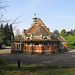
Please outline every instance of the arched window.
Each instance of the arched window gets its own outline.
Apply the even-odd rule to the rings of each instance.
[[[20,48],[20,44],[17,44],[17,50],[21,49]]]
[[[60,43],[60,49],[63,49],[64,47],[62,43]]]
[[[20,45],[19,43],[19,48],[17,49],[20,49]]]
[[[17,50],[18,48],[18,43],[17,45]]]

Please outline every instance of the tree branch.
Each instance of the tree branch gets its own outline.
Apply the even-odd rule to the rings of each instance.
[[[23,14],[18,17],[10,24],[13,24],[11,25],[20,23],[22,22],[17,20],[19,19],[25,14]]]

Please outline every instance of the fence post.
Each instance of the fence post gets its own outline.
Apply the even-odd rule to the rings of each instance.
[[[18,64],[18,68],[20,68],[20,63],[21,59],[17,59]]]

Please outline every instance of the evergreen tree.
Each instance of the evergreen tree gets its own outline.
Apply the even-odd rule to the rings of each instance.
[[[1,28],[3,32],[3,24],[1,22]]]
[[[13,35],[13,29],[11,24],[9,25],[7,24],[9,23],[7,23],[4,28],[5,39],[5,43],[6,45],[10,45],[11,43],[11,38]]]
[[[75,28],[74,30],[74,37],[75,35]]]
[[[74,37],[75,35],[75,28],[73,31],[71,28],[71,33],[72,33]]]
[[[4,43],[4,38],[5,38],[3,30],[3,24],[1,24],[0,27],[0,43]]]
[[[11,41],[13,38],[12,39],[13,35],[14,37],[13,30],[12,24],[10,24],[9,28],[10,36],[9,37],[10,43]]]
[[[8,44],[9,36],[9,30],[8,23],[7,23],[4,28],[4,32],[5,38],[5,44],[7,45]]]
[[[13,37],[13,28],[11,24],[9,25],[8,26],[8,22],[3,28],[3,24],[0,25],[0,43],[4,43],[6,45],[10,45],[11,43],[11,37]]]
[[[54,34],[57,36],[59,36],[59,31],[58,30],[54,30]]]
[[[11,36],[13,35],[13,29],[12,24],[10,24],[9,29]]]

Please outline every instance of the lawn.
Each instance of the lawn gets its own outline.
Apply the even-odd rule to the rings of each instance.
[[[1,61],[0,59],[0,75],[75,75],[75,65],[58,65],[60,66],[56,65],[51,65],[37,64],[23,64],[22,62],[20,68],[17,67],[17,63],[9,63],[2,59]]]
[[[32,71],[31,75],[75,75],[75,69],[50,69],[48,70],[36,72],[33,73]]]

